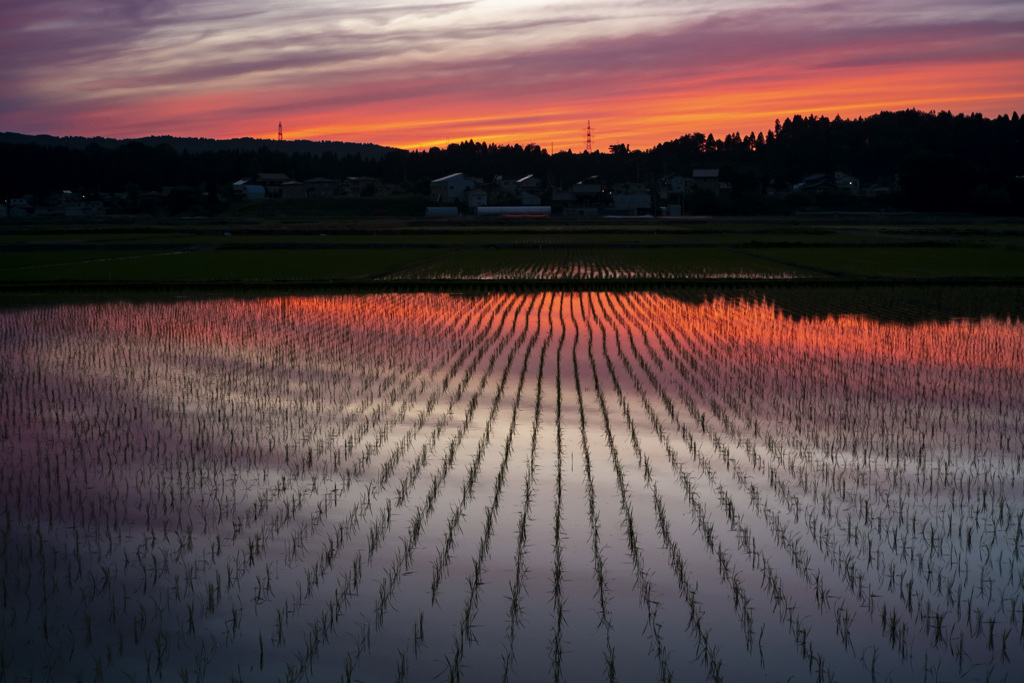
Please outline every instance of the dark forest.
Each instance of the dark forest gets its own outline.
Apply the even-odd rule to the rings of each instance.
[[[151,138],[144,141],[81,141],[73,145],[48,137],[45,143],[23,136],[5,136],[0,144],[0,200],[70,190],[87,195],[146,191],[169,187],[188,188],[207,199],[205,210],[217,212],[233,181],[262,172],[284,173],[295,179],[372,176],[412,194],[427,194],[430,180],[456,171],[483,178],[535,175],[553,187],[565,187],[595,174],[608,182],[640,183],[653,187],[671,175],[689,176],[694,169],[717,168],[731,191],[724,196],[691,198],[690,209],[706,213],[785,213],[811,205],[837,209],[944,211],[1005,215],[1024,215],[1024,123],[1016,112],[991,119],[982,116],[909,110],[855,119],[797,116],[776,122],[772,130],[716,137],[694,132],[641,152],[620,144],[595,152],[563,151],[554,154],[535,144],[505,146],[468,141],[416,152],[365,145],[345,148],[336,143],[253,141],[247,146],[210,145],[198,140]],[[883,184],[894,189],[883,196],[803,196],[792,188],[810,174],[840,172],[858,177],[862,188]]]

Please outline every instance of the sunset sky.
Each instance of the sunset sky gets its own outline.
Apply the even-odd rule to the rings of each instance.
[[[1024,111],[1024,2],[1020,0],[614,0],[344,0],[0,0],[0,131],[126,138],[154,135],[275,138],[279,119],[288,139],[328,139],[420,148],[468,139],[582,150],[589,119],[598,150],[622,142],[640,150],[687,133],[761,132],[794,113],[850,117],[909,108],[995,115]]]

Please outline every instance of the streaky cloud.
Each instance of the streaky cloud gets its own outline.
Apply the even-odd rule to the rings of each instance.
[[[629,3],[526,0],[514,6],[492,0],[379,4],[371,0],[287,2],[280,0],[202,2],[198,0],[101,0],[87,4],[58,0],[25,3],[0,0],[0,52],[5,64],[0,75],[0,109],[9,125],[30,132],[142,135],[170,131],[185,134],[255,134],[267,124],[257,119],[289,112],[323,135],[382,135],[377,141],[400,145],[402,130],[436,131],[447,123],[450,137],[487,129],[498,137],[539,130],[548,120],[552,135],[567,135],[567,122],[580,117],[601,118],[604,129],[650,137],[720,115],[723,124],[781,113],[778,107],[845,107],[848,111],[905,104],[886,80],[915,78],[922,86],[909,89],[923,106],[977,102],[979,107],[1007,106],[1024,88],[1024,5],[1007,0],[968,3],[958,0],[841,3],[728,0],[718,3],[639,0]],[[957,74],[945,84],[930,75],[943,70]]]

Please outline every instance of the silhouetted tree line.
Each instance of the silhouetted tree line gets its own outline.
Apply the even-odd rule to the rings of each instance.
[[[1016,114],[989,119],[982,116],[908,110],[855,119],[793,116],[766,132],[728,135],[721,139],[695,132],[642,152],[615,144],[606,152],[560,152],[553,154],[538,145],[495,145],[470,140],[424,151],[389,150],[382,155],[339,155],[333,151],[288,151],[271,143],[256,149],[210,149],[194,152],[167,144],[126,143],[116,147],[89,144],[76,150],[62,145],[0,144],[0,194],[7,198],[69,189],[85,193],[144,191],[170,187],[187,188],[213,211],[230,182],[262,172],[283,172],[294,178],[370,176],[401,186],[410,193],[427,193],[430,180],[457,171],[489,180],[497,175],[516,178],[531,174],[562,188],[595,174],[610,182],[641,182],[652,186],[668,175],[690,175],[694,169],[717,168],[731,189],[724,195],[693,196],[686,206],[701,212],[742,213],[785,212],[810,205],[825,208],[886,208],[937,211],[972,211],[996,214],[1024,214],[1024,121]],[[804,195],[789,190],[808,174],[841,171],[860,179],[862,189],[885,182],[899,191],[880,197],[853,197],[848,193]]]

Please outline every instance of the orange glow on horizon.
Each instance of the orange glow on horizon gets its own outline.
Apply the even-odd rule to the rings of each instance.
[[[1024,99],[1024,58],[980,65],[923,63],[893,67],[879,66],[869,73],[860,68],[794,71],[779,67],[766,67],[727,77],[715,74],[635,83],[614,89],[599,97],[590,93],[570,94],[556,100],[548,92],[481,98],[465,92],[443,95],[419,94],[402,101],[370,101],[343,106],[309,103],[294,111],[293,105],[270,106],[265,91],[255,88],[222,93],[167,94],[126,108],[117,103],[101,105],[78,119],[87,134],[110,135],[101,127],[114,118],[129,118],[142,128],[123,136],[158,134],[201,137],[276,139],[277,120],[284,121],[285,138],[371,143],[417,151],[471,139],[500,145],[535,144],[545,149],[583,151],[587,119],[593,124],[595,149],[605,152],[610,144],[628,144],[639,151],[696,132],[716,135],[768,132],[775,122],[799,114],[849,118],[866,117],[885,110],[944,110],[993,116],[1012,113]],[[283,101],[309,99],[310,95],[298,87],[282,90]],[[189,121],[188,129],[171,126],[171,121]]]
[[[536,144],[546,149],[583,151],[587,119],[593,121],[595,148],[604,152],[610,144],[626,143],[635,149],[646,149],[690,133],[700,132],[721,138],[730,133],[768,132],[776,119],[783,120],[797,114],[848,118],[867,117],[880,112],[909,109],[980,113],[990,117],[1014,112],[1018,102],[1024,102],[1024,85],[1010,86],[1024,71],[1024,59],[988,65],[982,77],[976,64],[922,64],[909,68],[879,68],[872,75],[851,67],[843,72],[803,73],[796,77],[781,70],[752,72],[733,83],[710,77],[635,87],[608,98],[552,103],[547,97],[471,102],[434,97],[421,97],[410,107],[368,103],[336,113],[306,113],[294,120],[288,137],[374,143],[406,149],[423,149],[471,139],[501,145]],[[269,136],[262,120],[259,129],[242,134],[254,137]],[[324,119],[346,121],[335,125],[321,125]]]

